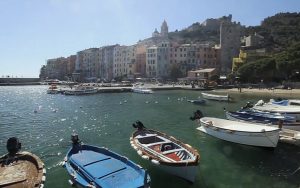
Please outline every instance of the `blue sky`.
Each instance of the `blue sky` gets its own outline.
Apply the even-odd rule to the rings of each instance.
[[[164,18],[169,26],[169,31],[179,30],[188,26],[196,22],[201,22],[208,18],[217,18],[224,15],[233,14],[233,21],[238,21],[245,25],[259,25],[262,20],[267,17],[280,12],[300,12],[300,0],[253,0],[249,1],[243,0],[156,0],[149,1],[143,0],[0,0],[0,78],[4,75],[23,77],[38,77],[41,66],[45,64],[47,59],[76,54],[76,52],[87,48],[113,44],[131,45],[142,39],[149,37],[156,27],[159,29]]]

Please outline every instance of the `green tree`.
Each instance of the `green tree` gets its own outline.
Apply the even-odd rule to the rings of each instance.
[[[173,81],[177,81],[177,79],[183,76],[183,73],[181,71],[179,66],[175,64],[172,64],[170,70],[170,77]]]

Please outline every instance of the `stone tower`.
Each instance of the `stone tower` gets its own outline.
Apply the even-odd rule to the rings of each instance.
[[[161,33],[160,33],[162,37],[167,37],[168,35],[168,26],[166,21],[164,19],[164,23],[163,21],[161,28]]]
[[[240,41],[242,27],[241,27],[240,23],[232,22],[231,21],[231,17],[230,15],[230,19],[222,21],[220,27],[220,48],[221,46],[220,55],[220,69],[221,73],[225,74],[230,73],[232,69],[232,65],[233,57],[237,57],[239,54],[240,44],[241,46],[241,39]]]

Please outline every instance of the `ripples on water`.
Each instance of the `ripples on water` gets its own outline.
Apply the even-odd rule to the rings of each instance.
[[[107,147],[133,160],[149,170],[152,180],[152,187],[289,187],[299,187],[300,172],[293,173],[300,165],[300,149],[290,145],[281,144],[273,151],[229,143],[211,137],[196,131],[196,125],[188,119],[196,109],[200,109],[208,116],[224,117],[223,106],[230,110],[238,110],[246,101],[259,99],[251,96],[235,96],[235,103],[221,103],[208,101],[206,105],[199,106],[188,103],[186,99],[197,99],[201,92],[191,91],[159,91],[152,95],[143,95],[131,93],[118,93],[81,96],[46,95],[47,86],[21,86],[17,87],[0,87],[0,154],[6,153],[5,144],[9,137],[16,136],[21,140],[23,150],[28,150],[40,156],[48,169],[46,187],[70,187],[67,182],[68,177],[66,172],[60,165],[70,145],[70,136],[72,132],[77,132],[84,143]],[[167,174],[150,165],[147,161],[142,160],[130,146],[129,138],[133,130],[130,125],[137,120],[142,121],[146,127],[156,129],[174,136],[183,141],[190,144],[200,151],[201,158],[197,181],[192,185],[180,179]]]

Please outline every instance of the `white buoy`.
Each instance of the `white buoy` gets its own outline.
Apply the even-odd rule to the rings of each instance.
[[[142,158],[148,160],[149,160],[149,156],[145,155],[142,155]]]
[[[159,161],[158,161],[154,159],[152,159],[151,162],[156,165],[159,165],[160,164]]]
[[[140,150],[137,151],[138,155],[142,156],[143,154],[144,153]]]

